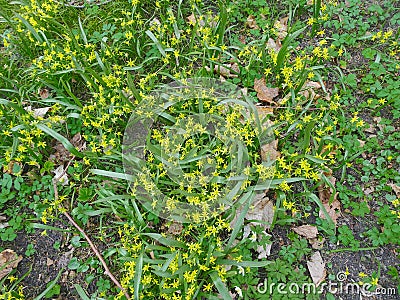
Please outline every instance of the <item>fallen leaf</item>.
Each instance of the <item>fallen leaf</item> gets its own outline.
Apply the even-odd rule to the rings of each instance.
[[[307,261],[307,266],[311,276],[314,284],[318,287],[321,282],[325,279],[326,275],[325,264],[323,260],[319,251],[317,251],[311,256],[310,261]]]
[[[10,249],[5,249],[7,250],[3,250],[0,254],[0,280],[13,270],[12,269],[16,268],[18,264],[22,259],[22,257],[17,255],[14,251]]]
[[[56,175],[53,178],[53,180],[56,179],[64,186],[68,184],[69,183],[68,176],[66,172],[64,172],[64,166],[62,165],[60,165],[57,169],[52,172]]]
[[[277,150],[278,146],[278,140],[275,140],[267,144],[262,145],[261,148],[261,157],[263,161],[273,161],[280,157],[280,152]]]
[[[317,99],[321,96],[314,91],[323,88],[319,82],[311,81],[307,81],[303,86],[300,91],[299,94],[304,96],[307,99]]]
[[[323,203],[328,203],[333,192],[333,191],[328,185],[327,187],[324,183],[318,186],[319,198],[322,202]],[[325,177],[326,176],[333,186],[335,186],[336,180],[336,178],[332,176],[332,171],[328,171],[330,172],[324,172]],[[333,199],[336,199],[337,195],[337,193],[336,192]]]
[[[308,239],[312,239],[317,237],[318,231],[317,227],[309,225],[303,225],[292,229],[298,234],[307,238]]]
[[[250,234],[252,225],[260,225],[266,230],[270,228],[270,224],[272,223],[274,214],[274,209],[272,201],[270,201],[268,197],[266,197],[264,193],[260,193],[255,195],[253,202],[246,214],[244,219],[249,220],[255,221],[245,225],[244,230],[243,238],[247,238]],[[236,223],[239,216],[243,209],[243,205],[237,209],[234,219],[230,223],[231,228],[233,229]],[[262,223],[256,221],[258,221],[264,222]]]
[[[258,25],[257,24],[254,16],[253,15],[249,15],[246,21],[246,24],[249,28],[254,29],[259,29]]]
[[[174,235],[178,235],[181,234],[182,230],[183,230],[183,226],[182,223],[176,222],[171,222],[173,223],[169,225],[167,233]]]
[[[287,35],[287,29],[288,17],[285,17],[281,19],[280,20],[275,22],[274,27],[278,32],[278,38],[281,42]]]
[[[41,117],[43,118],[50,109],[50,107],[43,107],[45,108],[41,108],[35,109],[33,111],[34,117]]]
[[[395,185],[397,184],[390,183],[386,185],[390,186],[395,193],[396,195],[396,197],[400,197],[400,186]]]
[[[231,69],[236,72],[240,71],[239,70],[238,66],[235,62],[234,64],[220,65],[216,65],[214,68],[214,72],[221,75],[226,78],[235,78],[239,76],[236,74],[231,73]]]
[[[76,148],[80,150],[86,150],[86,142],[83,138],[79,132],[72,137],[71,141],[70,141],[72,145]]]
[[[6,217],[0,214],[0,229],[1,229],[5,228],[9,226],[8,222],[2,222],[6,220]]]
[[[55,262],[51,259],[47,257],[46,260],[46,265],[49,266],[53,265],[54,263]]]
[[[375,191],[374,187],[370,186],[372,187],[369,187],[365,189],[364,190],[364,194],[367,195],[371,194],[372,193]]]
[[[247,213],[244,219],[250,220],[254,220],[264,222],[260,225],[265,229],[269,229],[272,223],[274,214],[274,210],[272,201],[262,193],[263,194],[257,194],[254,199],[253,203]],[[261,224],[257,222],[251,222],[250,224],[257,225]]]
[[[331,218],[334,223],[337,224],[337,220],[340,216],[341,215],[341,211],[340,206],[341,208],[340,202],[337,200],[335,200],[331,203],[323,203],[323,205],[325,208],[328,214]],[[321,209],[319,212],[319,217],[322,219],[326,219],[325,215]]]
[[[337,220],[341,213],[340,207],[340,203],[337,199],[338,192],[334,194],[332,203],[330,203],[330,199],[333,192],[333,191],[330,187],[325,185],[326,184],[322,184],[318,186],[319,198],[320,199],[328,214],[336,225],[337,221]],[[336,178],[332,176],[332,172],[331,170],[328,172],[324,172],[324,174],[329,180],[333,186],[335,186],[336,180]],[[320,209],[319,214],[320,218],[325,219],[325,215],[323,211],[321,210]]]
[[[375,133],[375,129],[371,124],[367,124],[369,125],[369,127],[364,129],[365,132],[370,133]]]
[[[64,146],[61,142],[57,141],[54,147],[52,148],[56,151],[54,153],[50,155],[50,160],[57,163],[58,164],[64,164],[64,163],[69,161],[71,156],[71,154]],[[80,133],[78,133],[74,135],[70,141],[72,145],[80,151],[82,150],[86,150],[86,142],[83,138]]]
[[[264,78],[254,80],[254,88],[257,93],[257,96],[260,101],[262,101],[270,103],[276,103],[272,100],[279,95],[279,88],[271,88],[266,86],[265,77],[262,77]]]
[[[33,112],[33,116],[36,118],[40,118],[39,117],[43,118],[50,109],[52,107],[46,107],[34,109],[33,110],[31,106],[28,106],[23,108],[28,112]]]
[[[272,244],[268,244],[264,246],[260,245],[258,245],[256,250],[258,253],[258,259],[260,259],[267,258],[270,254],[272,246]]]
[[[150,26],[157,25],[155,26],[160,26],[161,24],[161,23],[158,18],[154,18],[150,23]],[[192,15],[194,16],[193,13]]]
[[[44,89],[40,89],[39,94],[42,100],[43,99],[47,99],[49,96],[49,90],[46,88],[42,88]]]
[[[382,119],[381,117],[374,117],[373,120],[377,123],[377,127],[378,127],[380,131],[383,131],[385,126],[381,124],[380,123]]]
[[[197,21],[195,15],[192,13],[191,15],[187,17],[187,19],[189,23],[189,24],[194,25],[198,22]]]
[[[268,49],[274,50],[277,54],[280,51],[281,47],[282,46],[280,41],[279,40],[275,41],[271,38],[269,38],[267,42],[266,47]]]
[[[325,241],[325,238],[322,237],[321,239],[319,238],[314,238],[309,240],[310,243],[312,248],[315,249],[319,250],[323,248],[323,245]]]

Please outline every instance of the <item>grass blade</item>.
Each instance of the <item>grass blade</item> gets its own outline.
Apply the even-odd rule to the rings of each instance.
[[[69,141],[68,139],[63,136],[52,129],[43,124],[37,124],[36,127],[54,138],[63,144],[63,145],[69,152],[78,157],[83,157],[83,154],[78,151]]]
[[[212,279],[214,284],[223,300],[232,300],[232,298],[230,295],[229,291],[225,285],[222,281],[220,277],[218,276],[216,272],[212,272],[210,275],[211,279]]]

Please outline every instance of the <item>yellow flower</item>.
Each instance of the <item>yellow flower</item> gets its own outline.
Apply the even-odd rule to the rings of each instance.
[[[371,284],[375,286],[378,285],[378,278],[373,278],[372,277]]]
[[[203,286],[203,291],[211,291],[212,290],[213,284],[212,283],[208,283],[208,284]]]

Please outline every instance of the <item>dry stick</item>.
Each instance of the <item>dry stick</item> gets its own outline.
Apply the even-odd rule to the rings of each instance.
[[[82,234],[89,244],[91,248],[98,258],[103,266],[104,270],[105,270],[104,274],[106,274],[114,283],[118,288],[122,290],[126,298],[130,299],[129,295],[112,273],[109,269],[101,254],[88,236],[85,232],[74,220],[68,213],[60,203],[60,207],[64,215],[75,228]],[[72,162],[76,158],[73,156],[61,174],[53,179],[53,184],[55,203],[59,198],[57,186],[57,182],[66,174],[68,168]]]

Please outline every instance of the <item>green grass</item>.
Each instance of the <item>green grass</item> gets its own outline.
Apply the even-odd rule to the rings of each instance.
[[[317,227],[322,256],[334,253],[357,252],[398,247],[400,230],[399,193],[399,100],[399,8],[391,1],[371,5],[355,0],[346,3],[313,1],[284,1],[266,6],[263,1],[210,2],[206,1],[117,1],[80,8],[67,7],[50,0],[11,2],[0,0],[0,162],[4,170],[0,182],[0,208],[10,226],[0,229],[0,239],[11,246],[18,234],[29,236],[36,230],[50,231],[65,209],[84,230],[88,230],[95,244],[107,242],[102,255],[128,294],[134,299],[231,299],[233,294],[250,300],[266,297],[257,287],[266,278],[269,283],[313,282],[305,263],[315,251],[311,246],[315,241],[295,233],[291,228],[307,224]],[[98,258],[93,253],[89,258],[77,256],[70,261],[68,268],[84,275],[87,280],[75,285],[76,293],[86,300],[91,281],[96,287],[91,299],[125,299],[124,295],[103,272]],[[125,132],[131,121],[154,123],[143,140],[144,152],[130,160],[124,159],[127,138],[123,133],[135,133],[137,124]],[[396,264],[384,271],[377,267],[352,274],[354,280],[370,283],[373,291],[381,278],[393,287],[399,284]],[[254,216],[253,198],[258,192],[266,192],[274,207],[269,216]],[[185,86],[188,78],[212,78],[223,82],[200,88],[178,90],[164,85],[176,81]],[[3,294],[18,298],[18,287],[10,276],[1,283]],[[65,174],[69,181],[58,183],[56,198],[52,183],[56,169],[69,163]],[[27,296],[43,298],[47,292],[60,293],[56,279],[41,294]],[[329,266],[327,281],[335,281],[335,272],[343,271],[343,265]],[[77,234],[71,241],[74,247],[91,249]],[[318,295],[294,294],[293,299],[317,299]],[[273,288],[270,299],[280,299],[285,295]],[[31,243],[25,256],[40,255]],[[275,250],[269,255],[260,255],[272,244]],[[200,118],[194,126],[190,117],[193,113]],[[361,229],[354,230],[351,222],[359,222]],[[278,95],[271,96],[271,88],[278,88]],[[245,95],[229,89],[238,86]],[[193,222],[176,224],[173,219]],[[264,77],[265,85],[255,86]],[[271,160],[262,156],[266,150]]]

